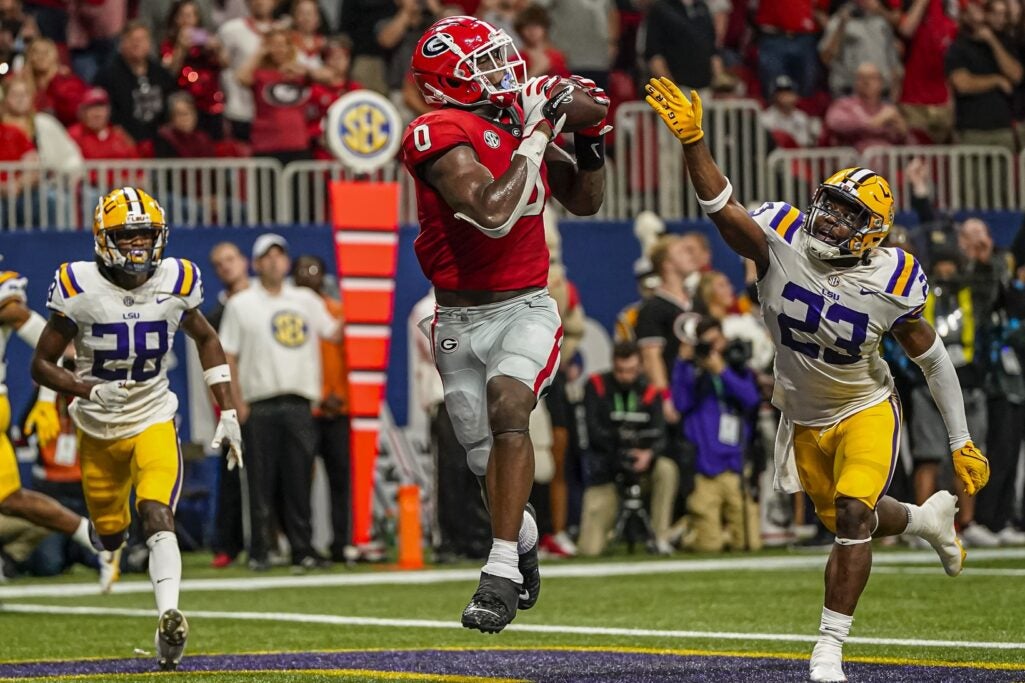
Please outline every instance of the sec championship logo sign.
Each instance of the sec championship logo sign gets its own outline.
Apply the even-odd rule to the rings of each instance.
[[[349,169],[358,173],[370,173],[385,165],[394,158],[399,146],[402,128],[398,110],[381,94],[367,90],[357,90],[342,96],[329,107],[326,118],[325,134],[328,148]]]

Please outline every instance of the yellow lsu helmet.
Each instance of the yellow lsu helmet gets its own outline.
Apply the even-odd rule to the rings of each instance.
[[[894,221],[894,202],[888,181],[870,169],[857,167],[840,170],[825,180],[815,192],[805,229],[813,239],[806,241],[812,255],[824,260],[861,258],[885,239]],[[849,228],[834,236],[837,227]]]
[[[114,190],[99,200],[94,213],[93,231],[96,253],[105,266],[120,269],[133,274],[141,274],[151,272],[160,264],[167,241],[168,233],[164,211],[158,202],[145,191],[132,187],[122,187]],[[125,254],[117,247],[117,233],[123,231],[153,231],[153,249],[131,249]]]

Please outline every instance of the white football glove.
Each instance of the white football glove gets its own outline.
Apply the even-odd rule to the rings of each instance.
[[[133,380],[118,381],[95,384],[90,391],[89,400],[95,403],[104,409],[113,412],[121,412],[128,401],[130,390],[137,383]]]
[[[227,469],[231,472],[237,465],[240,469],[245,468],[242,455],[243,451],[241,432],[236,409],[222,411],[210,446],[215,449],[219,449],[226,440],[228,446],[227,461]]]
[[[568,85],[561,89],[557,87],[561,79],[556,76],[542,76],[528,79],[521,90],[519,95],[520,103],[524,113],[524,126],[523,139],[529,137],[540,122],[547,121],[552,128],[552,138],[558,135],[561,130],[566,119],[565,115],[560,116],[556,121],[549,117],[545,107],[551,99],[559,97],[569,89],[572,93],[572,87]]]

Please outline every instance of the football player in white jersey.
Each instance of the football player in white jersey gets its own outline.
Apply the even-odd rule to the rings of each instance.
[[[156,599],[158,624],[155,640],[160,668],[176,669],[188,637],[188,623],[178,607],[181,565],[173,515],[182,487],[183,461],[174,419],[179,400],[169,389],[166,364],[176,330],[181,329],[196,342],[205,378],[222,411],[212,447],[228,444],[229,467],[243,465],[240,426],[231,400],[230,373],[217,334],[198,310],[204,293],[198,267],[186,260],[163,257],[169,233],[161,206],[144,191],[130,187],[118,188],[99,200],[94,217],[95,260],[64,263],[58,270],[47,299],[52,315],[40,337],[31,368],[35,381],[76,398],[68,410],[77,428],[84,494],[98,542],[109,552],[121,549],[131,520],[128,499],[133,488],[149,552],[149,571]],[[76,348],[75,372],[60,368],[59,359],[70,341]]]
[[[906,533],[922,537],[936,550],[948,575],[959,575],[965,556],[954,529],[955,496],[939,491],[921,506],[903,504],[885,495],[897,461],[901,410],[888,369],[879,356],[880,337],[888,330],[923,371],[946,426],[956,475],[971,496],[989,481],[989,463],[971,441],[956,372],[935,330],[921,317],[927,291],[925,276],[915,258],[900,249],[881,247],[893,221],[893,200],[887,180],[865,168],[844,169],[822,182],[807,213],[781,202],[766,204],[751,214],[732,197],[732,186],[717,166],[703,140],[701,100],[693,90],[689,101],[668,78],[650,80],[646,100],[682,144],[687,167],[700,203],[729,246],[756,264],[763,317],[776,345],[774,403],[783,415],[776,445],[777,487],[789,492],[804,489],[813,500],[818,517],[837,536],[825,572],[826,589],[818,639],[810,660],[811,681],[847,681],[842,668],[842,648],[871,568],[871,538]]]
[[[45,325],[45,319],[27,306],[26,279],[13,271],[0,272],[0,514],[23,518],[37,525],[68,535],[91,552],[96,552],[91,542],[88,521],[49,496],[22,488],[15,452],[7,435],[11,419],[11,408],[7,393],[5,352],[12,332],[31,346],[35,346]],[[26,433],[36,432],[39,446],[47,445],[58,436],[59,420],[55,403],[56,395],[52,389],[41,387],[37,399],[26,420]],[[119,573],[113,557],[104,553],[100,560],[100,582],[102,592],[108,592]]]

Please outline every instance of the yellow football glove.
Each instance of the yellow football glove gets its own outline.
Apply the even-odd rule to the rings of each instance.
[[[31,409],[26,419],[25,426],[25,434],[36,433],[39,446],[44,446],[56,439],[60,431],[59,417],[54,401],[38,400]]]
[[[974,495],[986,485],[990,476],[990,467],[988,461],[982,453],[972,442],[968,441],[964,446],[953,453],[953,465],[956,476],[963,482],[967,495]]]
[[[704,135],[701,125],[702,115],[702,106],[700,96],[692,89],[690,101],[670,79],[663,77],[659,79],[652,78],[645,87],[647,94],[646,101],[662,119],[673,134],[684,144],[694,143],[702,139]]]

